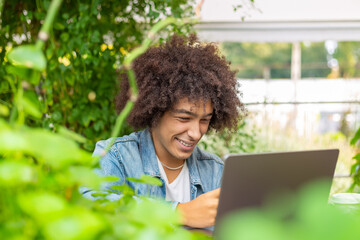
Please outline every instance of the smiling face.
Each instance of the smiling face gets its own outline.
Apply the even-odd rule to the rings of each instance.
[[[157,125],[151,129],[155,150],[158,157],[161,161],[171,167],[177,166],[191,155],[196,145],[204,134],[207,132],[213,111],[213,107],[210,100],[206,102],[200,101],[196,104],[188,101],[188,98],[183,98],[168,111],[166,111],[159,121]]]

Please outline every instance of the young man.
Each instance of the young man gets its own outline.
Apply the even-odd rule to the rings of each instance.
[[[188,39],[174,35],[170,41],[157,47],[150,48],[134,62],[133,68],[136,75],[139,92],[139,96],[128,119],[128,123],[137,129],[146,129],[117,139],[109,152],[100,160],[101,174],[116,176],[121,179],[114,184],[120,185],[126,183],[136,190],[140,195],[149,195],[171,201],[173,207],[179,209],[183,216],[183,224],[191,227],[204,228],[214,225],[218,202],[223,165],[222,160],[217,156],[201,150],[196,146],[202,137],[209,129],[221,130],[225,128],[234,129],[244,108],[238,97],[235,73],[230,71],[229,64],[220,54],[218,48],[213,44],[200,43],[194,35]],[[160,178],[163,183],[161,187],[144,185],[126,181],[126,177],[140,178],[144,174]],[[129,89],[128,82],[125,78],[122,82],[121,91],[116,100],[117,111],[121,111],[127,101]],[[97,142],[94,154],[101,154],[109,140]]]

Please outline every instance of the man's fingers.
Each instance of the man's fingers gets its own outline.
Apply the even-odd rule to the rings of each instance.
[[[218,188],[209,192],[207,193],[212,196],[212,197],[219,198],[220,192],[220,188]]]
[[[217,199],[213,199],[212,204],[213,208],[217,209],[219,202],[219,200]]]
[[[220,188],[214,190],[216,198],[217,197],[218,198],[220,194]]]

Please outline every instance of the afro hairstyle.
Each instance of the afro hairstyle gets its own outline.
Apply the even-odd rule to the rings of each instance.
[[[235,129],[238,121],[242,118],[245,109],[239,98],[241,94],[238,89],[237,80],[235,76],[235,72],[230,70],[230,62],[226,61],[225,57],[221,55],[217,46],[213,43],[204,43],[199,41],[195,34],[188,37],[173,35],[170,40],[158,46],[151,47],[134,61],[132,67],[135,73],[139,94],[132,110],[127,120],[129,124],[136,129],[150,128],[156,125],[165,112],[171,109],[180,99],[187,98],[191,102],[207,101],[210,100],[213,106],[213,114],[208,128],[218,131],[226,129]],[[126,74],[122,74],[119,94],[115,97],[115,104],[117,112],[121,112],[130,96],[129,83]]]

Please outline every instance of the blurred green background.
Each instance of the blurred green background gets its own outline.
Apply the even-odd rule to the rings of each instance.
[[[123,69],[122,64],[128,53],[143,41],[147,33],[154,24],[169,16],[181,19],[193,16],[193,2],[184,0],[120,1],[91,0],[93,1],[65,0],[8,1],[0,0],[0,223],[0,239],[209,239],[206,235],[188,231],[181,227],[178,213],[162,202],[139,196],[127,186],[118,186],[106,191],[102,190],[101,184],[118,179],[100,177],[93,172],[99,160],[91,157],[95,142],[110,137],[116,118],[113,99],[119,88],[119,76]],[[356,191],[359,184],[359,148],[360,130],[354,130],[349,136],[339,133],[316,136],[312,139],[305,139],[290,131],[255,125],[251,113],[239,125],[236,133],[225,132],[221,134],[209,133],[199,145],[205,149],[220,155],[232,152],[257,152],[295,150],[307,148],[341,148],[339,171],[346,173],[350,171],[353,177],[334,185],[332,192],[346,191],[352,183],[351,191]],[[323,187],[319,186],[314,190],[301,192],[295,220],[285,224],[277,214],[269,216],[266,209],[235,216],[227,226],[232,230],[221,233],[224,238],[280,239],[284,237],[295,239],[334,239],[340,235],[349,240],[358,235],[357,218],[340,212],[335,208],[319,207],[316,194]],[[239,69],[239,77],[263,77],[263,69],[270,69],[271,76],[288,77],[288,70],[282,68],[289,64],[289,44],[268,44],[258,45],[242,43],[230,44],[224,43],[221,47],[224,53]],[[332,54],[340,62],[338,76],[357,77],[357,43],[338,44],[339,53]],[[325,67],[324,57],[328,54],[322,43],[301,46],[311,54],[303,60],[319,62],[320,69],[304,69],[304,75],[331,77],[332,70]],[[162,41],[175,32],[185,34],[195,31],[191,25],[177,26],[169,25],[156,36],[155,44]],[[98,191],[95,195],[96,201],[85,199],[78,191],[82,185]],[[146,178],[136,180],[138,184],[158,185],[157,180]],[[121,192],[124,196],[117,201],[109,201],[108,196]],[[132,129],[125,125],[118,135],[129,133]],[[261,63],[261,67],[253,66],[254,62]],[[238,225],[245,226],[235,231]],[[276,213],[278,208],[270,207]]]

